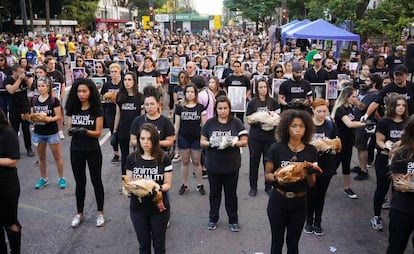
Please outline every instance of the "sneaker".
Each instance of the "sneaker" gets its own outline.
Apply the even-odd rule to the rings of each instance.
[[[352,173],[357,173],[361,172],[361,168],[358,166],[354,167],[349,171]]]
[[[84,217],[78,214],[77,214],[73,219],[71,223],[71,227],[75,228],[77,227],[83,222],[84,218]]]
[[[105,219],[103,214],[98,214],[96,220],[96,227],[100,227],[104,226],[105,222]]]
[[[58,134],[60,139],[62,140],[66,139],[65,138],[63,131],[59,131]]]
[[[324,232],[319,223],[319,225],[317,224],[315,224],[313,233],[318,236],[320,236],[324,235]]]
[[[257,189],[250,189],[248,195],[252,197],[257,195]]]
[[[180,187],[179,194],[180,195],[182,195],[187,191],[188,187],[189,186],[185,186],[184,184]]]
[[[197,190],[201,195],[205,195],[206,193],[204,189],[204,186],[203,185],[199,185],[197,186]]]
[[[111,161],[111,163],[117,163],[118,162],[120,157],[118,157],[120,156],[115,154]]]
[[[39,179],[36,185],[35,184],[35,189],[41,189],[49,184],[49,183],[48,179],[39,178]]]
[[[63,178],[59,178],[58,183],[59,188],[61,189],[65,189],[67,186],[66,179],[62,177]]]
[[[31,148],[27,149],[27,156],[30,157],[34,157],[35,155],[35,154]]]
[[[181,158],[180,154],[175,154],[175,155],[172,160],[173,163],[176,163],[180,161],[181,159]]]
[[[238,223],[233,223],[235,224],[229,224],[230,230],[233,232],[238,232],[240,231],[240,227]]]
[[[387,200],[386,199],[382,205],[382,209],[389,209],[390,207],[390,202]]]
[[[207,170],[202,170],[202,178],[207,179],[208,178],[208,174]]]
[[[210,230],[215,230],[216,229],[218,224],[220,223],[218,222],[214,222],[210,221],[209,223],[208,221],[207,228]]]
[[[368,162],[367,165],[367,167],[371,167],[369,168],[373,167],[373,162]]]
[[[349,189],[344,189],[344,193],[350,198],[353,199],[357,199],[358,197],[353,191],[352,189],[348,188]]]
[[[373,228],[374,229],[378,231],[382,231],[383,228],[382,221],[381,217],[377,216],[373,216],[370,221]]]
[[[354,180],[358,181],[367,180],[369,177],[368,172],[363,171],[361,170],[354,178]]]
[[[168,220],[167,225],[167,230],[170,226],[170,220]]]
[[[305,232],[303,233],[310,234],[314,233],[314,227],[310,224],[306,223],[306,224],[303,230]]]

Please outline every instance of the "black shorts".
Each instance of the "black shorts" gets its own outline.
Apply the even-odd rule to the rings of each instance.
[[[361,128],[358,128],[355,132],[355,147],[359,150],[367,150],[368,142],[369,139],[371,135],[365,131],[365,127]]]

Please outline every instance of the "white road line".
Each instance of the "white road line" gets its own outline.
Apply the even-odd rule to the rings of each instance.
[[[110,132],[107,132],[103,138],[99,140],[99,143],[101,147],[109,138],[110,138],[111,134]]]

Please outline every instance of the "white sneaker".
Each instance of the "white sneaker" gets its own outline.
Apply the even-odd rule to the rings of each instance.
[[[105,219],[103,214],[99,214],[96,219],[96,227],[100,227],[104,226],[105,222]]]
[[[62,140],[66,139],[65,138],[63,131],[59,131],[58,134],[59,134],[59,138]]]
[[[71,227],[75,228],[77,227],[83,222],[84,218],[84,217],[78,214],[77,214],[73,219],[71,223]]]
[[[370,221],[373,228],[374,229],[378,231],[382,231],[383,228],[382,221],[381,217],[377,216],[373,216]]]

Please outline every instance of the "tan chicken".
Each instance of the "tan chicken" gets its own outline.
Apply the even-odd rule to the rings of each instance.
[[[274,172],[274,176],[276,180],[280,183],[291,183],[299,181],[305,179],[305,177],[309,169],[313,169],[316,172],[322,173],[322,169],[318,166],[317,166],[310,162],[295,162],[297,163],[292,163],[287,166],[278,169]]]
[[[333,154],[336,154],[340,152],[342,148],[341,140],[337,137],[334,139],[329,139],[327,138],[323,139],[313,140],[309,143],[312,145],[316,148],[318,152],[329,152]]]
[[[117,93],[115,92],[108,92],[104,94],[103,97],[104,100],[114,102],[116,101]]]
[[[137,195],[140,201],[142,197],[153,196],[153,201],[157,206],[160,212],[166,210],[165,206],[163,202],[163,195],[159,184],[152,180],[140,178],[132,181],[129,181],[128,177],[124,176],[123,180],[124,184],[124,189],[126,193],[124,194],[132,194]]]

